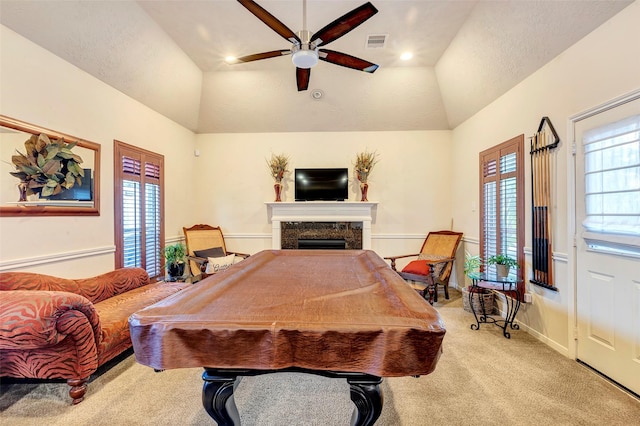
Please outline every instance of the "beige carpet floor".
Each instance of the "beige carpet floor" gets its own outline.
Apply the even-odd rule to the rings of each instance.
[[[640,425],[640,401],[576,362],[564,357],[522,331],[514,330],[510,340],[504,338],[496,326],[484,326],[478,331],[469,330],[473,315],[462,310],[460,293],[452,290],[452,299],[435,304],[447,326],[443,355],[434,374],[417,378],[388,378],[383,381],[384,408],[377,425],[626,425]],[[71,407],[66,383],[2,382],[0,400],[0,424],[5,425],[60,425],[205,425],[214,424],[201,406],[202,369],[169,370],[159,373],[136,363],[133,355],[128,354],[108,368],[103,369],[91,379],[85,401]],[[273,375],[243,378],[235,394],[243,425],[289,426],[294,425],[348,425],[353,407],[345,381],[304,374],[285,373]]]

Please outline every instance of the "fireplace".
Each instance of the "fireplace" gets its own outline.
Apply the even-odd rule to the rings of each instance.
[[[340,202],[321,201],[317,202],[266,202],[268,218],[272,225],[272,249],[283,249],[283,234],[282,229],[284,224],[288,222],[299,223],[321,223],[328,224],[329,228],[336,227],[339,231],[342,223],[349,223],[350,232],[359,235],[346,237],[342,235],[335,235],[333,230],[329,229],[329,235],[323,235],[315,234],[310,237],[306,235],[301,236],[302,239],[346,239],[346,249],[352,249],[356,247],[367,250],[371,249],[371,226],[375,219],[375,213],[377,202],[360,202],[346,201]],[[360,240],[357,242],[350,242],[350,238]],[[297,248],[297,236],[295,245],[290,248]]]
[[[318,249],[322,248],[329,249],[362,249],[362,222],[282,222],[281,227],[281,249]]]

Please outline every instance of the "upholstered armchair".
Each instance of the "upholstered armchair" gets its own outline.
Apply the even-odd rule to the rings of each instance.
[[[249,254],[227,251],[223,233],[220,227],[215,227],[205,224],[197,224],[189,228],[183,227],[191,276],[198,278],[203,278],[225,269],[237,261],[244,258],[249,257]]]
[[[450,231],[435,231],[428,234],[419,253],[416,253],[394,256],[384,258],[391,261],[391,268],[396,272],[396,261],[402,258],[415,257],[416,259],[409,262],[401,271],[397,271],[402,278],[423,287],[419,290],[423,296],[431,304],[438,301],[437,285],[444,287],[445,299],[449,299],[448,285],[457,248],[462,238],[462,233]]]

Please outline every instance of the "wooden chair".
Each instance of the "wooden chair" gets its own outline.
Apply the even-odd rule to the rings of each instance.
[[[385,259],[390,260],[392,269],[396,271],[396,260],[401,258],[412,257],[418,257],[418,259],[410,262],[402,271],[398,272],[404,279],[413,282],[421,283],[425,286],[421,291],[422,295],[431,304],[438,301],[437,286],[441,285],[444,287],[445,299],[449,299],[448,285],[453,266],[456,251],[463,234],[458,232],[446,231],[438,231],[436,232],[430,232],[425,240],[419,253],[395,256],[385,257]]]
[[[209,257],[214,258],[224,257],[233,254],[242,258],[248,257],[248,254],[227,251],[222,231],[220,227],[214,227],[204,224],[197,224],[189,228],[183,227],[184,236],[187,249],[187,257],[189,261],[190,272],[193,277],[199,276],[202,278],[213,274],[206,272]]]

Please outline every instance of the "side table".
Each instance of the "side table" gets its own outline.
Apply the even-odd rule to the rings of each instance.
[[[471,275],[472,283],[472,288],[469,292],[469,298],[470,306],[475,318],[476,322],[469,327],[473,330],[478,330],[481,323],[492,323],[502,328],[504,337],[510,338],[510,334],[507,330],[509,326],[512,329],[519,329],[519,325],[514,323],[515,317],[520,307],[521,293],[517,285],[523,280],[508,278],[499,278],[494,274],[483,274]],[[506,295],[506,318],[501,317],[497,318],[486,312],[483,298],[479,296],[482,312],[477,313],[472,300],[473,295],[481,289],[486,290],[496,293],[502,293]]]

